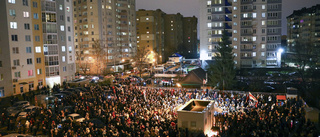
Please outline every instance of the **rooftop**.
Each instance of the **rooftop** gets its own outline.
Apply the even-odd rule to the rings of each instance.
[[[185,111],[201,112],[208,106],[211,101],[197,100],[192,100],[190,101],[186,104],[184,108],[181,109]]]

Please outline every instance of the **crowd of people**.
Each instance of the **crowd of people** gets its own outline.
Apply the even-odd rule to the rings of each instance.
[[[51,137],[62,137],[60,136],[72,137],[85,136],[98,137],[102,136],[107,137],[164,137],[191,136],[205,136],[204,133],[193,134],[187,129],[178,128],[177,119],[176,107],[187,102],[191,99],[206,99],[215,101],[215,107],[222,109],[224,111],[215,113],[215,120],[214,126],[220,128],[219,136],[227,137],[234,136],[241,136],[280,137],[316,135],[319,133],[313,123],[304,119],[304,115],[303,104],[300,100],[290,99],[282,105],[277,105],[275,95],[255,95],[259,103],[252,102],[246,94],[231,93],[222,91],[201,91],[178,88],[173,89],[167,88],[150,88],[124,85],[119,87],[113,86],[100,86],[96,83],[85,88],[81,91],[67,96],[60,101],[56,99],[52,105],[39,107],[34,113],[29,113],[24,121],[19,117],[15,119],[7,116],[4,112],[1,116],[1,126],[9,130],[25,134],[39,135],[37,134],[47,135]],[[67,116],[72,113],[76,113],[85,118],[85,122],[76,122]],[[91,119],[98,119],[105,125],[99,126],[93,122],[87,122]],[[69,105],[73,109],[64,109]]]

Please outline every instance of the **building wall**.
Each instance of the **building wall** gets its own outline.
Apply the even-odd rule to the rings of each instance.
[[[235,63],[238,68],[277,68],[281,66],[281,53],[277,52],[281,45],[281,6],[282,0],[275,0],[263,1],[259,0],[255,1],[251,0],[230,0],[224,1],[202,0],[200,2],[200,48],[201,60],[214,60],[217,51],[216,48],[221,37],[223,29],[226,29],[232,43],[233,50],[235,57]]]
[[[0,59],[2,66],[1,64],[0,71],[0,91],[1,97],[13,95],[12,84],[12,75],[13,71],[11,67],[12,66],[12,62],[10,54],[11,52],[11,48],[9,45],[9,40],[11,40],[11,35],[9,38],[8,32],[10,28],[9,25],[8,19],[12,19],[14,17],[10,17],[9,13],[9,9],[14,9],[11,7],[12,8],[7,7],[7,1],[0,1],[0,19],[1,17],[0,24],[0,29],[2,33],[0,33]]]
[[[165,32],[165,37],[164,35],[165,40],[164,57],[167,61],[169,56],[177,51],[178,47],[182,45],[183,43],[183,16],[179,13],[175,14],[167,14],[164,16],[165,28],[164,26]]]
[[[296,53],[295,46],[298,46],[297,43],[311,43],[315,45],[320,45],[319,35],[320,29],[319,30],[320,22],[320,5],[316,5],[309,8],[305,8],[298,10],[294,11],[291,15],[287,17],[287,23],[288,21],[287,30],[287,39],[288,45],[285,51],[286,51],[287,56],[288,60],[287,59],[288,63],[293,62],[294,57],[292,55]]]
[[[181,54],[186,57],[190,58],[194,58],[198,57],[197,52],[198,49],[197,48],[198,39],[197,36],[197,25],[198,21],[196,17],[194,16],[192,17],[184,17],[183,20],[183,45],[181,46],[183,50],[182,49],[182,54],[180,49],[179,51],[180,53]]]
[[[34,57],[35,58],[34,62],[35,66],[35,70],[34,72],[36,76],[37,80],[37,81],[34,82],[35,87],[34,85],[35,90],[39,85],[39,88],[46,85],[45,76],[45,64],[44,62],[45,60],[43,52],[43,37],[42,32],[43,28],[42,27],[42,23],[41,19],[34,19],[33,17],[32,22],[32,24],[30,24],[30,29],[31,29],[33,34],[32,37],[33,41]],[[41,0],[33,0],[29,3],[32,4],[31,9],[31,15],[33,15],[33,13],[37,13],[40,17],[41,13]],[[35,29],[35,25],[37,25],[39,26],[39,30],[37,30]]]
[[[75,66],[74,47],[73,18],[73,13],[72,2],[62,1],[57,1],[57,21],[59,40],[58,39],[59,48],[60,66],[60,71],[59,69],[60,75],[60,80],[61,82],[65,81],[69,81],[74,79],[75,71],[76,70]]]
[[[110,69],[106,66],[109,64],[116,64],[120,63],[123,59],[127,61],[135,54],[136,49],[135,10],[135,0],[123,1],[117,0],[95,1],[91,1],[79,2],[75,0],[74,3],[74,13],[75,15],[74,20],[75,24],[74,29],[75,38],[76,62],[79,69],[77,70],[80,74],[85,72],[81,70],[86,70],[87,67],[88,74],[93,74],[102,73],[105,68]],[[93,45],[99,43],[103,50],[101,60],[96,54],[97,48]],[[99,64],[96,60],[100,60]]]
[[[164,19],[163,17],[165,13],[163,12],[159,9],[154,11],[152,10],[145,10],[141,9],[136,12],[137,17],[137,45],[143,47],[148,48],[149,51],[156,51],[154,52],[158,54],[156,58],[159,64],[163,62],[164,50]]]

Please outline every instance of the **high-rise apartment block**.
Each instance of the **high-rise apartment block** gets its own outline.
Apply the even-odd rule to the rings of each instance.
[[[73,0],[74,23],[74,27],[76,58],[77,68],[79,73],[92,74],[101,74],[107,69],[111,69],[111,66],[128,61],[131,57],[135,55],[136,47],[136,43],[135,4],[135,0]]]
[[[306,51],[308,50],[300,51],[298,52],[301,54],[309,54],[309,57],[312,57],[312,54],[317,54],[319,53],[314,53],[318,51],[313,49],[318,49],[320,45],[320,39],[319,41],[320,35],[320,5],[316,5],[309,8],[303,8],[299,10],[295,10],[291,15],[287,17],[287,42],[286,55],[287,57],[286,61],[289,65],[294,64],[295,55],[299,49],[308,49],[312,51],[308,52]]]
[[[198,48],[197,27],[198,20],[197,19],[194,15],[193,17],[184,17],[183,20],[183,44],[181,50],[182,53],[180,53],[188,58],[197,58],[198,56]]]
[[[155,10],[148,10],[140,9],[136,12],[137,16],[137,43],[138,47],[140,46],[149,48],[150,51],[155,51],[158,55],[158,63],[165,62],[172,54],[177,52],[183,55],[197,55],[197,17],[183,17],[180,13],[174,14],[167,14],[159,9]]]
[[[158,54],[156,58],[157,58],[157,62],[163,62],[164,60],[163,55],[164,57],[164,49],[165,51],[164,42],[164,17],[165,13],[159,9],[155,10],[149,10],[139,9],[136,13],[136,19],[137,25],[136,23],[137,29],[137,43],[138,47],[141,46],[148,48],[147,51],[148,52],[154,51]],[[152,60],[151,60],[147,62],[152,62]]]
[[[75,69],[74,58],[72,12],[72,2],[68,0],[66,1],[38,0],[4,0],[0,2],[1,29],[0,39],[1,43],[0,50],[0,97],[9,96],[26,92],[48,85],[51,87],[55,84],[61,84],[62,82],[74,79]]]
[[[238,68],[276,68],[281,66],[281,50],[279,50],[281,45],[281,26],[282,0],[200,0],[200,60],[213,60],[216,55],[217,51],[216,49],[221,38],[223,30],[226,30],[231,40],[235,59],[234,58],[235,63]]]

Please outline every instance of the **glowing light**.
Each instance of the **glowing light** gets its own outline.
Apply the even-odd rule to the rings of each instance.
[[[285,51],[281,48],[279,48],[278,51],[279,53],[283,53]]]
[[[200,53],[200,60],[206,60],[208,57],[207,52],[204,50],[203,49]]]
[[[178,82],[177,85],[180,89],[181,85],[180,82],[179,84]]]

